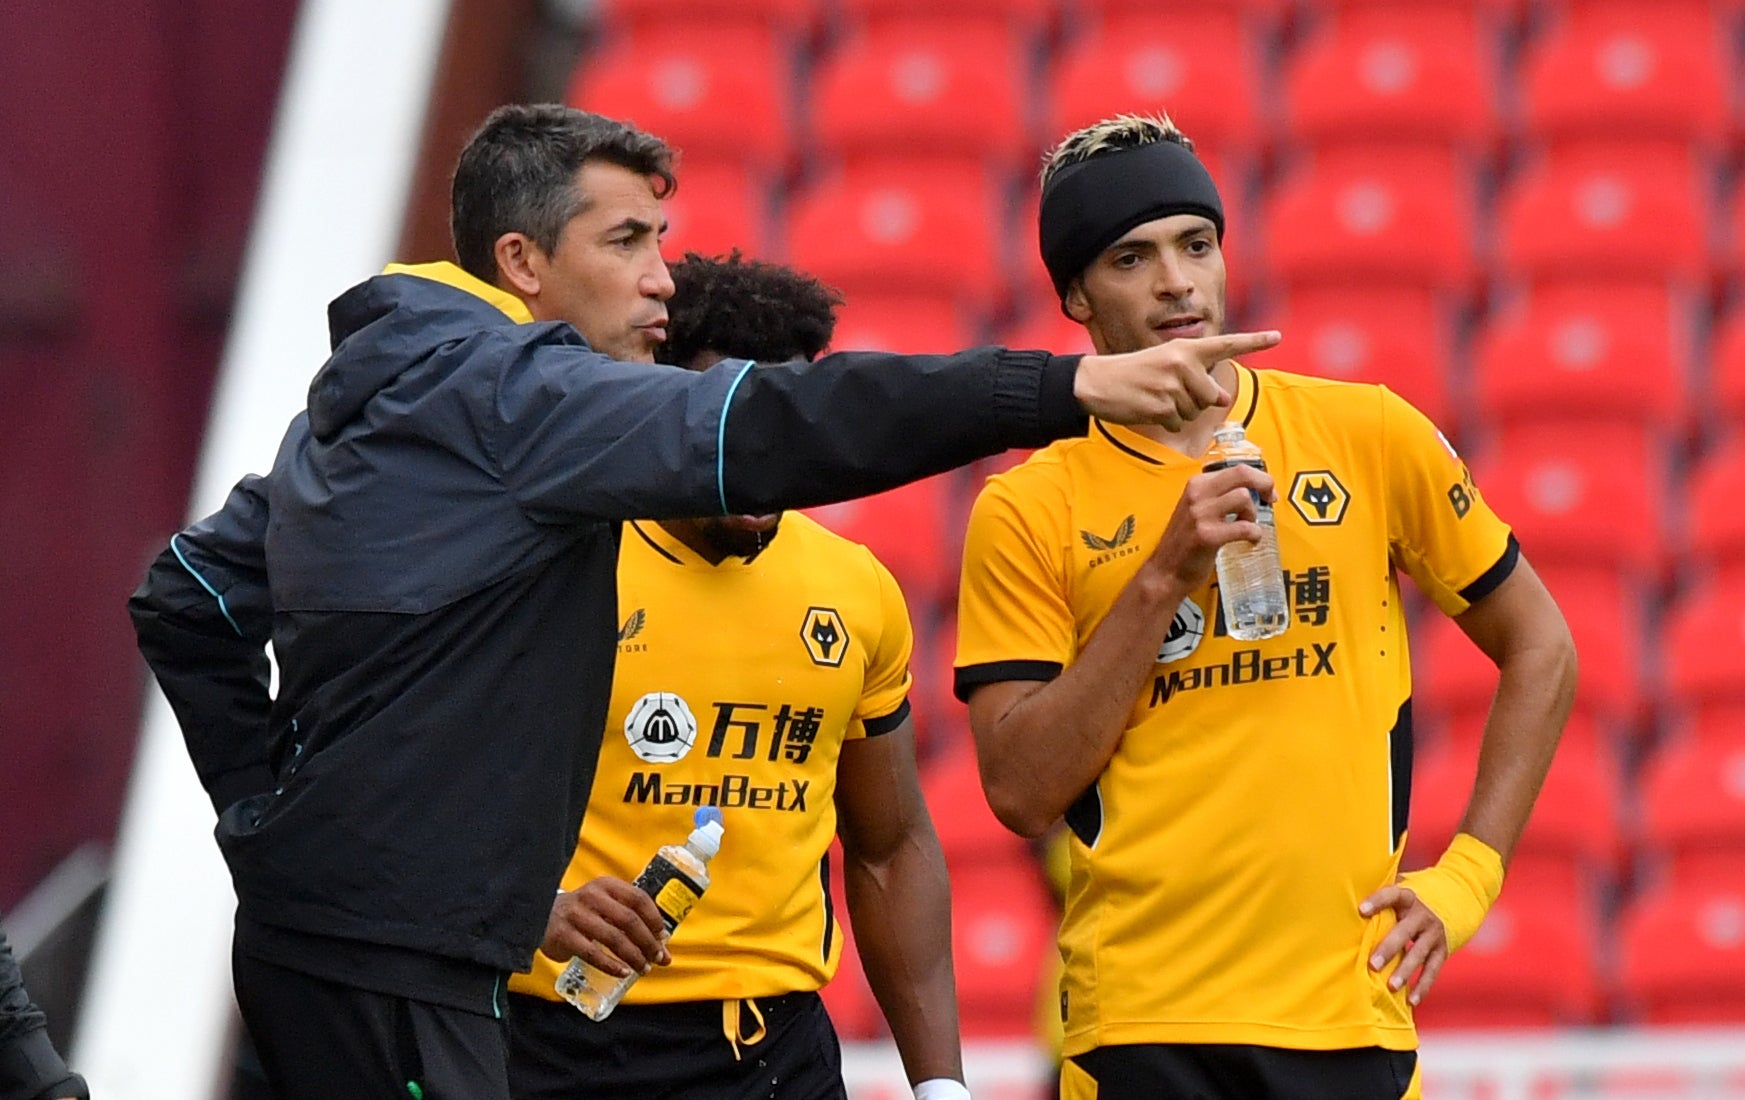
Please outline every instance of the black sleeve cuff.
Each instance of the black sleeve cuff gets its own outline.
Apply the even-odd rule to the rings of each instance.
[[[1515,535],[1511,533],[1504,551],[1499,560],[1472,582],[1460,591],[1459,595],[1469,606],[1478,602],[1493,592],[1513,573],[1519,561],[1520,549]]]
[[[16,1036],[0,1047],[0,1096],[53,1100],[63,1096],[88,1097],[88,1092],[82,1079],[70,1073],[45,1031],[38,1029]]]
[[[994,410],[1013,447],[1040,447],[1059,439],[1085,434],[1088,428],[1088,417],[1075,398],[1073,388],[1081,355],[1055,356],[1041,351],[1007,351],[1001,356],[994,394]]]
[[[895,730],[910,718],[912,708],[909,700],[905,698],[895,711],[880,717],[867,719],[863,721],[866,736],[870,738],[887,734]]]
[[[1013,660],[966,666],[955,670],[953,693],[959,701],[966,702],[975,688],[992,683],[1011,681],[1050,681],[1059,676],[1064,666],[1056,662],[1028,660]]]

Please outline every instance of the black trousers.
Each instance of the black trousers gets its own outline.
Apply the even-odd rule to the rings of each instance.
[[[620,1005],[604,1022],[591,1021],[569,1004],[513,993],[508,999],[511,1092],[516,1100],[576,1100],[581,1097],[672,1098],[723,1100],[845,1100],[839,1041],[822,1002],[815,993],[798,993],[755,1001],[767,1032],[759,1042],[735,1046],[726,1036],[720,1000],[662,1005]],[[739,1020],[742,1039],[755,1034],[756,1020],[743,1008]]]
[[[311,976],[239,953],[232,954],[237,1001],[276,1100],[509,1100],[504,1022],[493,1017],[407,998],[372,992]]]
[[[1088,1093],[1098,1100],[1398,1100],[1406,1094],[1416,1065],[1417,1053],[1365,1048],[1325,1051],[1307,1051],[1234,1044],[1156,1044],[1108,1046],[1069,1059],[1062,1073],[1062,1098],[1073,1100]],[[1084,1088],[1084,1075],[1094,1082],[1094,1089]]]

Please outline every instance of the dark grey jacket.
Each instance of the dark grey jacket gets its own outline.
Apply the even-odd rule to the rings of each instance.
[[[338,299],[329,312],[335,353],[312,382],[308,410],[291,423],[269,477],[241,482],[222,511],[175,536],[129,604],[143,651],[177,713],[196,767],[221,814],[217,832],[248,924],[446,958],[496,971],[525,968],[542,937],[551,895],[575,844],[599,748],[615,654],[615,572],[620,520],[779,510],[868,494],[1014,446],[1037,446],[1085,427],[1071,390],[1077,358],[985,348],[943,358],[841,353],[807,364],[757,366],[729,360],[704,373],[612,361],[590,351],[568,324],[516,324],[482,298],[435,280],[400,273],[371,279]],[[270,638],[281,670],[278,697],[269,702],[262,644]]]
[[[63,1097],[88,1097],[88,1091],[82,1078],[70,1072],[47,1036],[45,1016],[31,1001],[4,933],[0,929],[0,1100],[56,1100]]]

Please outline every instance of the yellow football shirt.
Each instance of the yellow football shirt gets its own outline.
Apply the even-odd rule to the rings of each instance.
[[[1283,636],[1242,643],[1226,635],[1214,580],[1184,599],[1111,763],[1070,812],[1072,872],[1060,936],[1065,1054],[1127,1043],[1244,1043],[1303,1049],[1417,1045],[1408,1005],[1364,961],[1392,914],[1365,923],[1356,905],[1396,875],[1404,836],[1412,750],[1409,661],[1396,570],[1404,570],[1446,613],[1456,614],[1502,582],[1518,559],[1513,536],[1482,500],[1461,460],[1425,417],[1385,388],[1240,368],[1232,412],[1262,449],[1280,493],[1275,513],[1293,620]],[[1071,662],[1159,538],[1187,481],[1203,463],[1120,427],[1094,423],[1087,437],[1055,444],[985,486],[967,533],[960,604],[957,685],[960,696],[988,682],[1050,679]]]
[[[842,945],[828,890],[828,848],[836,832],[835,773],[843,741],[892,731],[907,717],[912,635],[904,601],[892,576],[865,547],[841,538],[799,513],[787,513],[775,538],[750,562],[731,557],[713,566],[653,522],[626,524],[617,573],[622,626],[606,733],[578,846],[561,883],[568,892],[603,874],[633,880],[659,845],[684,840],[698,805],[720,806],[725,830],[720,852],[710,863],[711,886],[671,938],[672,963],[638,979],[625,998],[631,1004],[774,996],[822,987],[835,972]],[[511,990],[557,1000],[553,985],[561,967],[537,952],[531,973],[511,977]]]

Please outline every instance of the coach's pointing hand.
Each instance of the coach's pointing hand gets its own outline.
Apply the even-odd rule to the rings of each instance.
[[[633,884],[604,875],[571,892],[558,894],[553,903],[541,952],[562,965],[574,956],[616,977],[627,977],[633,969],[645,973],[654,965],[669,965],[671,958],[661,939],[665,924],[652,899]]]
[[[1210,377],[1212,368],[1223,360],[1272,348],[1282,340],[1278,331],[1174,339],[1139,351],[1114,355],[1086,355],[1080,363],[1074,382],[1074,396],[1089,415],[1116,424],[1154,424],[1175,432],[1210,407],[1227,407],[1233,399]]]

